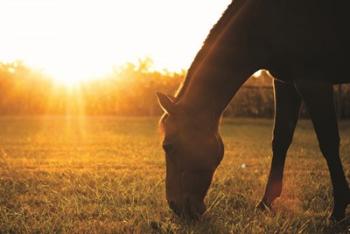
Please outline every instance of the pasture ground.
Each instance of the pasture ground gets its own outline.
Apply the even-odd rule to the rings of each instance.
[[[274,204],[274,213],[266,213],[255,211],[254,207],[263,193],[271,159],[271,140],[272,120],[248,119],[226,119],[220,127],[226,147],[225,157],[216,174],[206,199],[208,211],[199,222],[192,223],[175,217],[166,205],[164,190],[165,167],[156,118],[72,117],[1,117],[0,122],[0,233],[176,233],[348,233],[350,214],[348,219],[339,224],[328,223],[327,218],[330,211],[332,200],[329,176],[325,161],[321,155],[311,124],[306,120],[300,121],[286,164],[284,187],[282,195]],[[342,142],[341,153],[348,181],[350,179],[350,122],[340,122]]]

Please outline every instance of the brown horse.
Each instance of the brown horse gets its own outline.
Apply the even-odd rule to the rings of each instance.
[[[350,3],[346,0],[327,1],[323,0],[285,0],[281,1],[269,0],[235,0],[230,5],[216,25],[212,29],[190,68],[183,84],[174,98],[158,93],[159,102],[165,113],[161,119],[161,125],[164,131],[163,147],[166,154],[166,195],[169,206],[175,213],[197,218],[205,211],[204,198],[210,185],[214,172],[223,158],[224,148],[218,129],[220,118],[227,105],[244,82],[255,72],[260,69],[268,69],[274,77],[275,109],[275,120],[272,144],[273,156],[270,173],[264,195],[257,207],[263,209],[269,209],[273,201],[281,194],[283,172],[286,154],[291,143],[298,116],[301,101],[305,102],[314,125],[322,153],[327,162],[333,186],[334,204],[331,218],[337,220],[344,219],[346,207],[350,201],[350,193],[339,156],[339,137],[336,117],[334,109],[332,85],[338,83],[350,83],[347,71],[350,38],[348,32],[350,19],[347,15]]]

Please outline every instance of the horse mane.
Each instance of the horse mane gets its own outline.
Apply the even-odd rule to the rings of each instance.
[[[233,0],[226,9],[217,23],[213,26],[203,44],[201,48],[195,57],[191,65],[183,82],[176,93],[175,97],[177,102],[184,93],[190,82],[192,76],[199,68],[201,63],[214,44],[215,44],[216,40],[226,26],[234,16],[241,8],[242,4],[246,2],[246,0]]]

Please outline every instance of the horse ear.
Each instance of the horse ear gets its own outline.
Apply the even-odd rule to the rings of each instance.
[[[157,92],[158,101],[161,107],[166,113],[170,114],[174,114],[176,112],[176,108],[175,99],[174,97],[168,96],[159,92]]]
[[[174,96],[166,95],[175,105],[176,102],[176,98]]]

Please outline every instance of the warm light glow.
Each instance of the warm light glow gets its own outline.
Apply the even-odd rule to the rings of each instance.
[[[32,66],[40,68],[58,80],[71,85],[83,80],[89,79],[109,72],[114,65],[119,65],[128,61],[133,62],[140,58],[147,57],[153,58],[155,69],[166,69],[174,71],[188,67],[211,27],[217,20],[231,0],[149,0],[145,1],[137,0],[73,0],[1,0],[0,5],[0,61],[8,61],[19,59]]]

